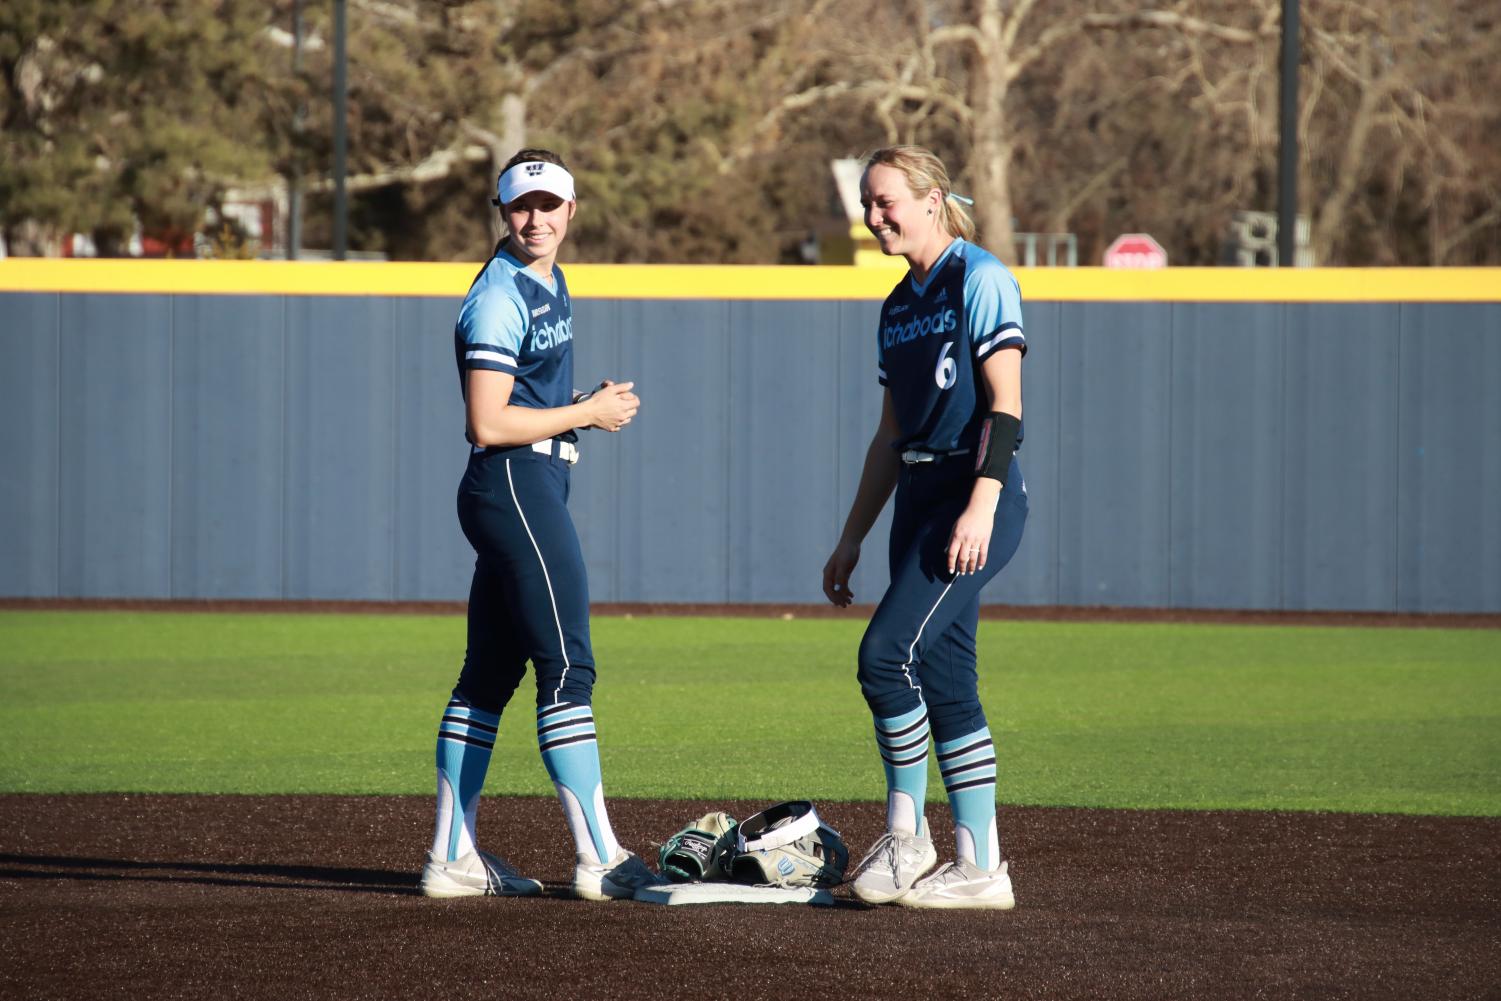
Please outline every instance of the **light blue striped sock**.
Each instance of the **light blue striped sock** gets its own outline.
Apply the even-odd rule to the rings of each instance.
[[[920,705],[915,709],[898,717],[874,718],[876,740],[881,752],[888,789],[887,830],[917,834],[922,824],[928,777],[927,763],[930,737],[929,723],[925,705]]]
[[[964,736],[936,744],[937,758],[955,822],[956,844],[958,856],[985,870],[995,870],[1000,863],[995,811],[996,769],[994,747],[988,726]]]
[[[440,724],[436,746],[437,786],[437,815],[432,853],[441,860],[450,861],[474,850],[476,846],[476,812],[498,728],[500,716],[473,708],[462,697],[455,695],[446,708]]]
[[[556,788],[579,854],[598,863],[608,861],[618,853],[619,845],[612,831],[605,806],[595,723],[590,706],[561,702],[538,708],[537,733],[542,760]]]

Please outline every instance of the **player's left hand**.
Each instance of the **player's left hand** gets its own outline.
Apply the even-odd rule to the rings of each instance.
[[[639,409],[641,399],[632,392],[634,382],[616,383],[610,380],[606,380],[580,405],[588,416],[588,426],[597,427],[610,432],[616,432],[629,423]]]
[[[973,574],[985,567],[994,519],[994,510],[987,511],[971,503],[954,523],[947,550],[947,564],[949,575]]]

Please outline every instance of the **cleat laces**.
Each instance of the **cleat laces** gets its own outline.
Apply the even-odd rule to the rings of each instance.
[[[506,887],[506,879],[511,878],[520,878],[520,872],[496,856],[485,853],[479,853],[481,862],[486,878],[487,890],[493,895],[499,895]]]
[[[938,886],[945,886],[955,883],[970,882],[970,877],[961,869],[957,863],[945,863],[940,868],[922,882]]]
[[[854,879],[870,871],[888,871],[895,881],[904,868],[915,868],[923,861],[923,850],[910,838],[899,838],[895,832],[887,832],[880,837],[854,871]]]
[[[880,837],[856,868],[855,873],[857,877],[872,869],[876,869],[882,865],[895,874],[898,862],[898,852],[896,838],[892,832],[887,832]]]

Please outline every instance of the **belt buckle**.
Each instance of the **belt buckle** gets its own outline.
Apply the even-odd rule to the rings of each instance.
[[[903,462],[909,464],[916,464],[927,463],[936,461],[937,457],[934,453],[911,449],[903,452],[901,457]]]

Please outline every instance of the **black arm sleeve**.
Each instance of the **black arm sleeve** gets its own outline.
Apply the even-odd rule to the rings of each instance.
[[[986,417],[982,425],[976,460],[975,471],[977,477],[988,477],[999,481],[1003,488],[1012,458],[1015,453],[1017,440],[1020,430],[1020,422],[1018,418],[1007,413],[991,412]]]

